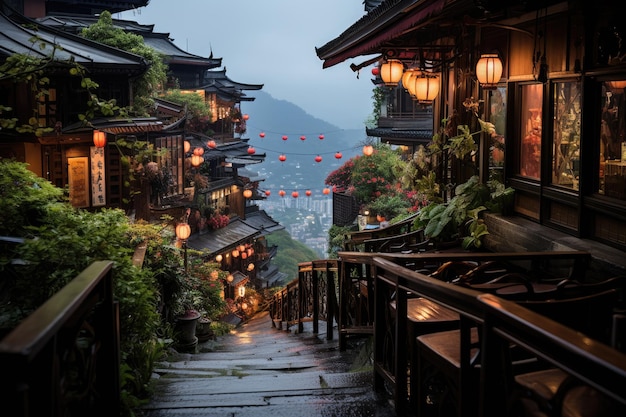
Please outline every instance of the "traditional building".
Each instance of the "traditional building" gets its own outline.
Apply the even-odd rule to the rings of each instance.
[[[495,133],[476,135],[479,149],[473,160],[483,181],[496,177],[515,189],[514,216],[488,216],[489,243],[494,249],[540,250],[564,247],[591,250],[596,258],[623,271],[625,263],[623,252],[626,247],[626,154],[624,105],[626,80],[626,26],[615,12],[621,7],[619,2],[611,0],[595,2],[550,0],[539,3],[513,0],[500,2],[459,0],[386,0],[377,5],[369,3],[370,11],[336,38],[316,49],[325,69],[356,57],[377,54],[379,76],[388,76],[394,66],[398,77],[389,81],[386,94],[391,101],[405,93],[407,86],[401,79],[413,73],[413,82],[428,85],[439,94],[435,97],[416,97],[416,104],[426,104],[432,111],[432,133],[466,124],[474,132],[479,131],[478,119],[494,123]],[[379,119],[379,126],[369,133],[393,140],[391,114]],[[462,183],[468,174],[456,166],[447,174],[452,183]],[[399,144],[417,144],[424,139],[405,134]],[[373,61],[369,60],[350,66],[360,69]],[[412,126],[416,132],[422,128],[416,121]]]

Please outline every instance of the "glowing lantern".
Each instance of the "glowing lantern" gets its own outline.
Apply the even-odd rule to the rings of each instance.
[[[251,155],[255,154],[256,151],[255,148],[250,146],[247,151],[248,154]]]
[[[212,149],[215,148],[216,148],[216,142],[213,140],[211,140],[207,142],[207,146]]]
[[[439,81],[437,76],[431,76],[423,73],[415,78],[414,87],[415,89],[414,94],[415,98],[419,103],[424,104],[430,104],[437,97],[439,90]]]
[[[270,190],[266,190],[265,193],[265,195],[269,197],[271,195],[271,191]]]
[[[231,252],[233,257],[237,258],[237,256],[238,258],[240,254],[238,250],[236,249]]]
[[[497,54],[482,54],[476,65],[476,76],[483,89],[495,89],[502,75],[503,68],[502,63]]]
[[[198,156],[202,156],[204,153],[204,149],[202,147],[198,147],[194,149],[193,154]]]
[[[391,87],[395,87],[401,79],[403,74],[404,67],[403,63],[399,60],[395,59],[390,59],[381,65],[380,70],[380,74],[383,81],[386,86]]]
[[[239,245],[238,248],[238,249],[240,252],[244,252],[246,249],[245,245],[241,244],[243,245]]]
[[[212,270],[214,271],[211,271],[210,275],[213,280],[216,280],[219,276],[219,272],[216,270]]]
[[[191,156],[191,162],[192,166],[197,167],[201,165],[204,161],[204,160],[203,156],[194,154],[194,155]]]
[[[226,279],[228,281],[226,282],[232,283],[234,279],[234,276],[231,274],[229,274]]]
[[[93,142],[94,144],[97,148],[101,148],[105,147],[106,143],[106,133],[102,131],[97,130],[93,130]]]
[[[328,195],[330,193],[330,189],[328,188],[324,188],[323,190],[323,194],[326,195]]]
[[[322,161],[322,157],[319,155],[318,154],[315,158],[315,162],[319,163],[320,162]]]
[[[265,137],[265,133],[264,132],[260,132],[259,135],[260,138],[264,138]]]
[[[247,252],[241,252],[241,256],[242,260],[243,260],[247,259],[248,255],[247,256]]]
[[[247,121],[248,119],[249,121],[249,116],[248,114],[244,114],[243,116],[243,120]]]
[[[215,258],[216,262],[221,262],[223,260],[223,256],[220,254],[218,254]]]
[[[245,191],[244,189],[243,196],[246,198],[251,198],[253,193],[252,192],[251,190],[247,189]]]
[[[189,237],[191,233],[191,229],[189,224],[187,223],[178,223],[175,231],[177,238],[182,241],[186,241]]]
[[[374,149],[372,145],[365,145],[362,150],[362,151],[365,156],[370,156],[374,153],[373,152]]]
[[[626,88],[626,80],[621,80],[617,81],[609,81],[608,83],[610,88],[614,90],[622,90]]]
[[[284,135],[282,137],[283,142],[284,140],[285,142],[288,138],[288,136]]]
[[[293,191],[292,193],[292,197],[294,198],[298,198],[299,197],[299,193],[297,191]]]
[[[280,190],[279,192],[279,196],[282,197],[284,197],[286,193],[285,192],[284,190]]]
[[[336,160],[337,159],[341,159],[342,158],[342,154],[341,152],[337,152],[335,155]]]
[[[380,74],[380,70],[379,67],[373,67],[371,71],[372,75],[377,76]]]
[[[250,263],[247,268],[248,271],[253,271],[255,268],[254,263]]]
[[[409,69],[403,74],[402,79],[402,84],[405,89],[412,95],[413,95],[414,78],[420,74],[420,71],[415,69]]]
[[[186,141],[184,141],[184,153],[188,153],[190,150],[191,145],[190,142]]]
[[[300,140],[303,141],[307,140],[306,139],[306,136],[302,135],[304,136],[300,136]]]
[[[286,161],[286,155],[282,154],[279,157],[279,161],[283,162]]]
[[[322,134],[321,134],[317,137],[321,140],[325,139],[324,138],[324,135]]]
[[[311,192],[310,190],[306,190],[305,193],[306,196],[309,197],[310,197],[312,193]]]

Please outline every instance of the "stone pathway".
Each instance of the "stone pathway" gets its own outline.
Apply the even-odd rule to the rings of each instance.
[[[305,331],[301,334],[273,328],[267,313],[261,313],[229,334],[199,346],[199,351],[210,347],[214,351],[191,354],[175,354],[157,366],[154,398],[141,410],[145,417],[180,416],[212,417],[216,416],[249,417],[315,416],[390,417],[395,416],[392,405],[372,390],[372,370],[367,360],[358,359],[366,350],[363,342],[345,352],[339,352],[337,340],[326,341],[324,324],[320,324],[320,335],[311,334],[311,323],[305,324]],[[360,363],[366,363],[359,369],[354,368]]]

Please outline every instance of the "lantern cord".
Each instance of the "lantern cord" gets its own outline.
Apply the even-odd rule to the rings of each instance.
[[[332,155],[336,153],[337,152],[344,152],[356,149],[357,149],[361,146],[356,146],[349,148],[342,149],[335,151],[331,152],[313,153],[301,153],[283,152],[257,146],[254,146],[255,149],[258,149],[263,151],[275,153],[280,154],[293,155],[304,156],[327,155]]]
[[[249,132],[250,128],[259,130],[259,132],[263,132],[267,134],[287,135],[290,136],[313,136],[323,134],[323,135],[346,131],[346,129],[338,129],[320,132],[319,131],[315,132],[283,132],[267,130],[262,129],[258,127],[252,125],[248,123],[247,126]]]

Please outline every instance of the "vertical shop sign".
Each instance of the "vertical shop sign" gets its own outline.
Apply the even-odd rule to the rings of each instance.
[[[104,155],[104,148],[99,148],[94,146],[90,148],[91,164],[91,192],[92,206],[102,206],[106,204],[106,189],[105,178]]]

